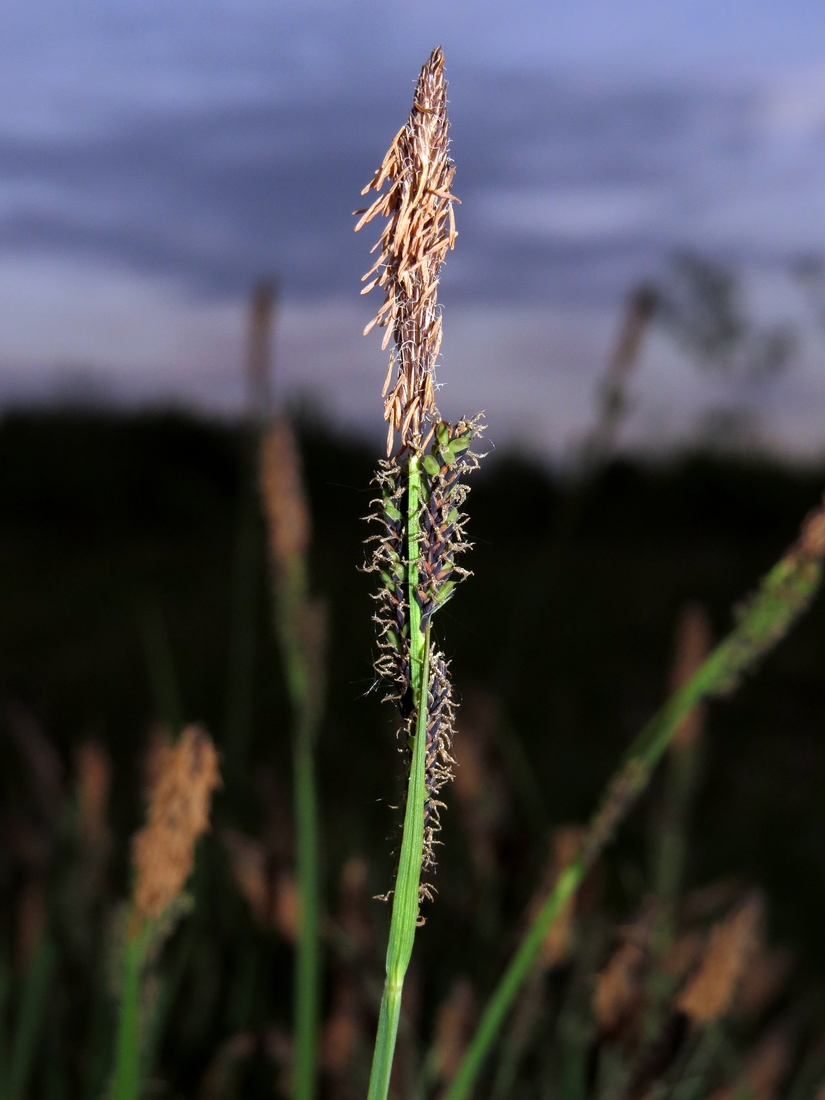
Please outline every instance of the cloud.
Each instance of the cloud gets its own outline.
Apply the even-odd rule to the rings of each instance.
[[[518,237],[573,242],[606,242],[634,236],[654,226],[659,219],[662,199],[654,188],[634,187],[600,187],[585,186],[578,188],[506,188],[477,196],[476,200],[480,215],[489,225]]]
[[[306,300],[352,295],[366,260],[367,240],[352,238],[351,209],[407,109],[376,96],[368,79],[349,73],[339,86],[304,88],[304,98],[257,95],[254,102],[130,112],[90,133],[54,136],[0,134],[0,249],[19,253],[83,255],[139,272],[170,275],[208,295],[235,296],[260,272],[278,272],[289,295]],[[545,74],[461,73],[453,74],[453,117],[462,261],[450,265],[445,286],[458,300],[473,297],[510,300],[569,294],[571,272],[577,292],[592,295],[615,294],[676,240],[690,238],[691,221],[712,212],[719,193],[750,165],[747,136],[753,113],[747,96],[692,88],[598,89]]]
[[[692,247],[762,272],[782,269],[794,251],[825,252],[825,125],[821,66],[782,72],[686,66],[674,33],[700,49],[686,1],[664,6],[651,24],[640,0],[598,0],[591,5],[518,3],[514,12],[490,1],[386,6],[375,0],[204,0],[196,6],[147,0],[126,4],[9,1],[0,14],[0,266],[0,390],[23,386],[22,372],[103,370],[115,391],[136,396],[179,393],[210,407],[239,407],[244,294],[261,273],[279,276],[284,297],[279,374],[289,389],[314,387],[346,423],[370,423],[372,372],[382,355],[357,336],[373,305],[357,296],[377,227],[353,236],[351,210],[408,110],[414,78],[431,45],[442,40],[448,57],[459,242],[445,269],[442,299],[448,308],[445,412],[459,386],[471,405],[485,405],[504,435],[533,417],[529,433],[538,446],[559,449],[561,438],[582,429],[622,302],[633,283],[656,274],[673,249]],[[676,429],[665,407],[671,398],[683,419],[711,394],[693,389],[693,367],[662,353],[632,439]],[[769,0],[759,0],[752,19],[764,32]],[[796,409],[821,409],[820,396],[807,404],[786,390]],[[820,394],[811,371],[804,385]]]

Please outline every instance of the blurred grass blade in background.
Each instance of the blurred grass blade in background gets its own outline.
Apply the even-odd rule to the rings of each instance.
[[[257,455],[261,434],[265,429],[271,414],[271,373],[273,336],[277,311],[277,286],[269,280],[262,280],[254,287],[250,302],[246,371],[247,401],[246,419],[241,431],[240,479],[230,607],[228,670],[225,727],[225,770],[228,783],[239,784],[244,773],[252,728],[257,648],[256,644],[261,586],[260,527],[260,503],[257,490]]]
[[[699,704],[688,716],[673,736],[667,750],[661,807],[654,820],[652,883],[657,905],[651,944],[653,960],[647,993],[647,1003],[642,1038],[648,1042],[658,1033],[663,1023],[663,1014],[676,982],[664,965],[666,954],[672,946],[677,922],[677,906],[683,882],[688,842],[689,812],[697,781],[705,720],[705,708]],[[711,648],[711,629],[707,614],[702,606],[692,603],[683,608],[677,627],[676,648],[670,688],[674,693],[685,685],[703,664]]]
[[[143,1041],[149,1029],[143,994],[144,971],[149,957],[156,953],[188,906],[183,891],[194,865],[195,844],[208,827],[213,792],[220,784],[217,755],[209,737],[199,726],[188,726],[176,742],[162,738],[154,743],[150,767],[150,786],[146,825],[134,837],[132,849],[134,880],[131,902],[126,912],[122,946],[120,1004],[111,1095],[113,1100],[140,1100],[146,1073],[151,1069],[143,1064]]]
[[[183,727],[183,713],[179,681],[166,622],[161,607],[156,604],[149,604],[139,609],[139,623],[154,704],[157,716],[170,737],[177,738]]]
[[[267,526],[276,633],[279,640],[292,712],[293,788],[297,857],[296,862],[299,914],[294,1005],[294,1049],[292,1093],[296,1100],[312,1100],[316,1086],[320,983],[320,865],[318,805],[314,753],[324,702],[325,610],[322,602],[309,596],[308,554],[311,537],[311,518],[304,488],[297,444],[289,420],[283,415],[274,420],[261,442],[259,479],[261,498]]]
[[[25,977],[11,1048],[8,1077],[8,1100],[24,1100],[28,1090],[28,1083],[34,1056],[40,1036],[49,988],[56,962],[56,949],[48,933],[43,933]]]

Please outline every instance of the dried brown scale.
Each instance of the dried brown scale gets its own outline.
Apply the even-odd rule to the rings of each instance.
[[[697,971],[680,995],[676,1007],[694,1022],[704,1026],[720,1018],[730,1010],[739,985],[757,947],[763,907],[759,894],[753,894],[729,916],[715,925],[711,932],[704,957]]]
[[[388,456],[391,452],[395,431],[400,432],[402,445],[418,446],[426,420],[437,414],[434,398],[433,375],[441,344],[441,319],[437,303],[437,287],[441,266],[456,237],[451,189],[455,166],[448,156],[449,140],[442,50],[434,50],[420,75],[409,120],[395,137],[381,165],[362,194],[388,187],[361,215],[356,232],[378,215],[388,218],[377,246],[378,258],[364,278],[363,294],[377,286],[385,290],[385,299],[365,333],[376,326],[388,328],[383,347],[394,341],[384,388],[384,416],[388,423]]]
[[[261,440],[259,476],[261,499],[266,518],[270,557],[277,574],[281,576],[288,573],[294,562],[306,556],[311,538],[311,520],[303,485],[299,451],[290,423],[286,417],[278,417]]]
[[[161,755],[159,772],[151,792],[147,814],[147,824],[134,836],[132,856],[135,872],[134,905],[136,914],[142,918],[159,918],[183,889],[192,869],[196,840],[208,829],[212,794],[221,784],[216,750],[206,732],[197,726],[189,726],[181,734],[177,744],[165,746]]]

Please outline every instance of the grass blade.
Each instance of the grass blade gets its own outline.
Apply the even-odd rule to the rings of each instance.
[[[41,940],[25,979],[18,1018],[13,1039],[9,1069],[8,1100],[22,1100],[26,1095],[31,1066],[41,1028],[48,990],[56,963],[56,951],[52,941],[47,934]]]
[[[318,1038],[320,964],[320,884],[317,800],[312,749],[306,743],[296,745],[294,757],[294,778],[297,843],[296,877],[300,901],[300,921],[296,961],[294,1095],[297,1100],[311,1100],[315,1093],[316,1061]]]
[[[296,841],[296,876],[300,907],[294,993],[294,1024],[293,1095],[296,1100],[312,1100],[315,1094],[320,1002],[320,867],[318,809],[314,756],[314,748],[322,714],[324,683],[325,618],[323,605],[309,596],[307,560],[311,522],[303,484],[298,448],[288,421],[283,417],[276,419],[262,441],[260,456],[260,481],[262,502],[267,522],[275,623],[293,715],[293,780]]]
[[[260,575],[259,568],[259,512],[250,457],[250,440],[244,438],[243,461],[243,483],[240,490],[231,592],[226,712],[224,729],[226,752],[225,770],[229,781],[235,785],[243,775],[252,727]]]
[[[127,940],[124,949],[119,1019],[115,1055],[115,1066],[111,1094],[112,1100],[138,1100],[141,1090],[141,999],[142,977],[145,954],[144,937],[139,935]]]
[[[177,673],[166,623],[160,605],[151,604],[139,609],[139,622],[153,702],[157,716],[173,738],[177,737],[183,727],[183,713]]]

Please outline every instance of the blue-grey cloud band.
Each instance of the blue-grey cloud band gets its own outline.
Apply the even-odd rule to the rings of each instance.
[[[92,132],[65,138],[0,136],[0,196],[7,195],[0,214],[0,250],[79,253],[145,272],[171,274],[210,296],[238,295],[261,271],[278,271],[288,295],[304,299],[352,295],[363,261],[360,243],[352,239],[350,214],[365,176],[394,132],[393,111],[369,87],[348,81],[346,86],[288,104],[259,102],[130,115]],[[746,176],[760,197],[758,171],[765,154],[756,128],[754,92],[689,88],[593,88],[541,74],[458,73],[452,73],[451,98],[461,246],[445,272],[445,293],[455,298],[515,301],[608,299],[648,272],[665,250],[699,239],[698,245],[759,256],[781,253],[782,240],[766,243],[761,232],[713,235],[713,218]]]

